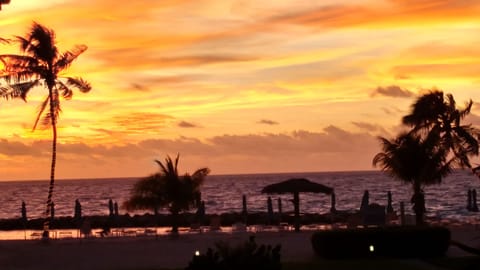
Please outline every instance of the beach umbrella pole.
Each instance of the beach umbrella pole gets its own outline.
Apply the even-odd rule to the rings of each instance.
[[[300,223],[299,198],[299,192],[294,192],[294,197],[293,202],[294,206],[295,224],[295,231],[298,232],[300,231]]]

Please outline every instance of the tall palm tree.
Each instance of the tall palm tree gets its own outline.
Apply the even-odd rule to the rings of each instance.
[[[202,168],[197,170],[191,175],[187,173],[180,177],[177,169],[179,158],[178,154],[174,161],[168,155],[164,162],[157,160],[154,161],[160,166],[160,172],[149,176],[138,181],[135,185],[130,198],[123,204],[128,210],[143,209],[153,209],[156,214],[159,207],[166,207],[172,215],[172,233],[178,233],[178,216],[180,212],[188,210],[192,207],[198,207],[200,192],[200,187],[204,180],[210,171],[208,168]]]
[[[68,68],[75,59],[88,48],[84,45],[77,45],[71,50],[60,53],[57,48],[54,31],[34,22],[30,30],[25,37],[16,36],[16,40],[20,45],[21,55],[7,54],[0,55],[0,60],[4,66],[4,70],[1,71],[0,76],[8,85],[0,87],[0,96],[6,99],[16,98],[20,98],[26,101],[30,90],[38,86],[43,86],[49,91],[44,100],[41,104],[33,128],[35,130],[41,118],[43,124],[51,126],[53,134],[52,139],[52,151],[49,190],[46,205],[44,229],[44,238],[48,238],[49,232],[49,219],[53,193],[55,177],[57,130],[56,126],[59,114],[61,110],[60,103],[60,96],[66,99],[71,99],[73,94],[73,90],[76,89],[84,93],[89,92],[91,88],[90,84],[81,78],[67,77],[61,77],[61,72]],[[46,111],[47,106],[50,108]]]
[[[403,117],[402,122],[411,127],[413,133],[425,135],[433,132],[438,134],[439,144],[447,150],[446,155],[450,154],[455,157],[454,161],[457,166],[464,168],[472,168],[469,159],[472,156],[479,154],[479,146],[478,139],[480,139],[480,131],[470,125],[466,125],[461,123],[464,118],[469,114],[473,103],[472,100],[467,101],[463,109],[458,109],[453,95],[449,94],[444,95],[443,91],[434,90],[418,98],[412,106],[411,112],[407,115]]]
[[[424,223],[423,217],[426,211],[424,195],[423,190],[424,186],[428,185],[441,183],[442,179],[451,172],[453,159],[447,160],[446,150],[437,144],[438,138],[436,133],[431,133],[424,138],[411,132],[401,134],[392,140],[390,140],[380,137],[383,152],[378,153],[373,159],[373,166],[379,165],[381,169],[389,174],[396,179],[412,185],[413,195],[411,200],[416,217],[416,224],[420,225]]]

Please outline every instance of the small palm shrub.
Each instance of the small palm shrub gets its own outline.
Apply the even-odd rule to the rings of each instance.
[[[255,241],[254,236],[251,236],[248,241],[240,245],[232,247],[227,242],[220,242],[215,245],[216,251],[209,247],[205,254],[195,255],[185,270],[199,270],[203,269],[216,270],[242,270],[246,269],[253,270],[281,270],[280,254],[281,246],[277,244],[274,248],[270,245],[258,245]]]

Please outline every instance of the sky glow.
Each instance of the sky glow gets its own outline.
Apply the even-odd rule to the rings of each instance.
[[[334,1],[172,0],[152,1],[74,0],[14,1],[0,10],[0,36],[6,38],[27,33],[33,20],[55,30],[60,51],[71,49],[76,44],[84,44],[89,47],[68,70],[68,75],[79,75],[90,82],[94,88],[89,94],[75,93],[72,100],[63,102],[59,123],[57,178],[86,178],[148,175],[157,169],[153,160],[181,153],[180,171],[191,171],[207,165],[214,174],[237,173],[370,170],[372,158],[380,149],[377,136],[393,137],[401,129],[400,121],[417,95],[435,87],[453,94],[460,105],[469,100],[480,101],[480,16],[480,2],[465,0],[382,0]],[[49,129],[32,131],[37,109],[46,92],[41,87],[31,93],[28,102],[0,100],[0,180],[31,179],[47,179],[49,174],[51,133]],[[480,107],[476,104],[468,121],[476,125],[480,124]],[[0,45],[0,53],[19,53],[17,46]]]

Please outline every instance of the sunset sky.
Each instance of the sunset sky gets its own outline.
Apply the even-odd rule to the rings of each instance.
[[[213,174],[357,170],[372,170],[372,157],[381,150],[376,136],[392,137],[402,129],[400,121],[418,95],[434,88],[453,94],[461,107],[466,100],[480,101],[480,1],[470,0],[325,0],[321,1],[187,0],[147,0],[125,1],[101,0],[13,0],[0,11],[0,37],[11,38],[15,35],[25,35],[34,21],[54,29],[60,51],[69,50],[76,44],[84,44],[89,47],[68,70],[68,75],[81,76],[93,85],[89,94],[75,93],[72,100],[62,102],[63,111],[60,115],[57,178],[85,178],[131,176],[145,176],[158,170],[153,160],[180,153],[180,170],[184,172],[207,166]],[[39,87],[31,93],[28,102],[0,100],[0,180],[48,179],[51,148],[51,129],[32,130],[39,103],[45,96],[46,90]],[[480,125],[480,107],[476,102],[472,114],[466,121]],[[17,45],[0,45],[0,53],[19,53]]]

